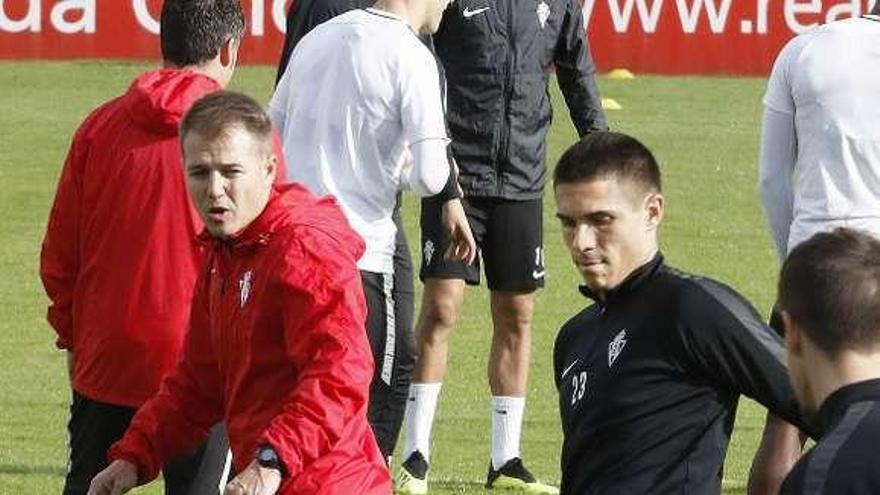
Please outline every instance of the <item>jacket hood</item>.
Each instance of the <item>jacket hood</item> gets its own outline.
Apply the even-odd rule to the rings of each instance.
[[[204,95],[221,89],[219,83],[208,76],[184,69],[167,69],[163,68],[144,73],[136,78],[124,96],[126,108],[136,125],[150,132],[171,136],[176,135],[183,116],[193,103]]]

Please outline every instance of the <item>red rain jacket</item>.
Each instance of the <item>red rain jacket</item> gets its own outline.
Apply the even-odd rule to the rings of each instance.
[[[215,80],[189,70],[158,69],[138,76],[125,94],[102,105],[87,118],[75,134],[60,179],[43,244],[40,273],[51,304],[47,318],[57,333],[57,346],[74,352],[73,388],[90,399],[136,408],[156,392],[160,381],[177,360],[188,321],[193,287],[201,260],[201,249],[195,240],[203,225],[188,198],[177,128],[185,112],[200,97],[221,88]]]
[[[366,418],[368,393],[374,367],[365,329],[366,308],[357,261],[365,247],[331,198],[317,199],[296,183],[274,191],[266,208],[253,223],[229,241],[210,239],[209,255],[194,296],[191,321],[180,362],[163,382],[159,393],[140,409],[123,439],[110,448],[110,459],[126,459],[137,464],[141,482],[153,479],[164,462],[206,438],[210,426],[222,419],[226,421],[236,469],[240,472],[254,459],[258,444],[269,443],[276,449],[288,473],[278,493],[283,495],[328,494],[391,494],[391,478]]]

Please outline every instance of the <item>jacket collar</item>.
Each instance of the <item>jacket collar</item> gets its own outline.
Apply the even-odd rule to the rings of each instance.
[[[285,204],[279,191],[274,186],[264,209],[257,218],[241,231],[227,238],[217,238],[213,236],[206,229],[198,236],[201,243],[211,246],[215,249],[227,248],[231,251],[238,251],[250,247],[266,245],[275,233],[288,223],[289,211]]]
[[[880,378],[853,383],[845,386],[838,389],[826,398],[819,410],[815,419],[821,431],[827,433],[842,419],[850,405],[858,402],[869,401],[880,401]]]
[[[604,299],[585,285],[580,285],[579,288],[580,293],[602,307],[607,306],[617,300],[626,297],[640,289],[643,285],[649,281],[657,271],[664,263],[664,257],[659,250],[651,260],[634,270],[618,285],[604,294]]]

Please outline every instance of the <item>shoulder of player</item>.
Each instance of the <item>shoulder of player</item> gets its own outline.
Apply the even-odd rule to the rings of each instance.
[[[780,51],[777,59],[777,63],[783,63],[789,65],[791,70],[798,68],[801,60],[809,51],[811,46],[817,43],[824,43],[824,40],[835,39],[842,35],[847,36],[852,30],[852,23],[861,23],[864,19],[846,19],[815,26],[789,40]]]
[[[804,492],[804,486],[806,475],[808,465],[814,454],[813,450],[810,450],[801,457],[785,478],[779,492],[782,495],[789,495],[800,494]]]
[[[569,319],[561,326],[556,338],[556,347],[565,346],[572,337],[572,334],[581,331],[586,327],[592,325],[599,312],[598,306],[594,304],[583,309]]]
[[[92,140],[96,134],[103,134],[108,127],[118,132],[119,118],[127,116],[127,113],[124,102],[125,95],[120,95],[102,103],[91,111],[83,120],[75,132],[73,137],[73,141],[82,143],[83,141]]]
[[[752,319],[757,316],[753,307],[744,297],[731,287],[724,283],[708,277],[688,273],[675,268],[665,267],[662,278],[663,290],[673,295],[673,306],[679,319],[695,318],[703,322],[707,316],[730,314],[741,320],[746,319]]]
[[[286,282],[308,281],[310,285],[319,280],[332,280],[344,272],[357,272],[356,262],[362,251],[363,241],[353,232],[345,221],[328,214],[318,200],[317,204],[303,205],[297,214],[291,216],[275,234],[278,239],[273,272]]]
[[[408,24],[399,18],[376,9],[375,8],[360,10],[358,15],[360,19],[373,25],[378,30],[377,35],[386,41],[393,41],[387,47],[386,54],[397,54],[414,55],[421,59],[426,57],[433,60],[433,56],[430,50]]]
[[[272,249],[267,250],[261,267],[270,277],[270,291],[276,295],[290,291],[297,293],[309,293],[314,299],[326,299],[332,294],[348,290],[353,281],[360,283],[359,272],[356,265],[356,258],[334,236],[318,226],[305,223],[292,223],[279,230]]]

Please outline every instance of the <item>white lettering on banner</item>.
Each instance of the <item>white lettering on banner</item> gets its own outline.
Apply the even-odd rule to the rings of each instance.
[[[252,2],[251,17],[250,25],[252,26],[251,35],[260,37],[264,35],[264,2],[261,0],[255,0]]]
[[[56,30],[62,33],[69,34],[78,32],[95,33],[96,27],[95,0],[63,0],[55,5],[52,10],[50,16],[51,21]],[[68,21],[64,13],[76,9],[83,11],[81,17],[75,21]]]
[[[739,28],[739,33],[766,35],[769,31],[770,8],[781,8],[785,25],[793,34],[799,34],[815,26],[820,22],[828,22],[860,15],[864,11],[870,11],[878,0],[825,0],[823,6],[823,0],[785,0],[771,4],[771,0],[751,0],[755,8],[754,17],[732,18],[733,0],[604,0],[582,0],[582,15],[585,26],[590,26],[591,22],[606,23],[609,19],[596,19],[594,15],[606,15],[605,4],[614,32],[623,34],[638,29],[645,33],[656,33],[660,19],[664,17],[662,10],[674,7],[677,12],[682,34],[694,34],[703,19],[708,21],[710,32],[719,34],[727,32],[730,27]],[[862,9],[863,2],[867,4],[866,9]],[[823,19],[821,14],[827,8]],[[634,12],[638,13],[637,20]]]
[[[582,12],[582,18],[584,26],[589,27],[592,16],[593,8],[596,0],[584,0],[581,10]]]
[[[0,31],[15,33],[29,30],[32,32],[40,32],[41,20],[41,0],[29,0],[29,4],[27,12],[23,18],[16,20],[10,19],[6,13],[5,0],[0,0]]]
[[[615,31],[619,33],[627,33],[634,6],[638,11],[639,17],[643,30],[647,33],[651,33],[655,32],[663,2],[663,0],[651,0],[653,4],[649,7],[646,0],[624,0],[624,7],[621,9],[619,1],[609,1],[609,8],[614,26]]]
[[[852,17],[861,15],[861,4],[860,0],[851,0],[847,3],[843,3],[830,7],[826,14],[826,22],[832,22],[839,19]]]
[[[715,0],[697,0],[692,2],[689,10],[685,0],[676,0],[680,22],[685,33],[694,33],[704,4],[709,21],[710,29],[713,33],[723,33],[725,28],[728,14],[730,8],[731,0],[722,0],[720,11],[717,8]]]
[[[286,17],[285,0],[275,0],[273,4],[272,15],[275,25],[277,29],[280,33],[285,34],[286,32]]]
[[[801,0],[785,0],[784,5],[784,16],[786,24],[791,31],[797,34],[801,33],[817,25],[817,22],[806,24],[802,24],[796,19],[797,15],[802,13],[817,14],[821,12],[822,5],[821,0],[808,0],[808,4]]]
[[[152,34],[158,35],[160,30],[160,24],[158,20],[152,17],[152,15],[149,11],[146,4],[146,0],[132,0],[132,4],[136,18],[139,24]]]
[[[768,10],[769,0],[758,0],[757,9],[757,33],[762,34],[766,34],[768,31]]]
[[[253,0],[251,8],[251,18],[249,22],[251,29],[251,35],[260,37],[265,35],[265,2],[261,0]],[[273,0],[271,6],[271,13],[272,19],[277,30],[283,35],[286,31],[286,10],[285,8],[286,0]]]

